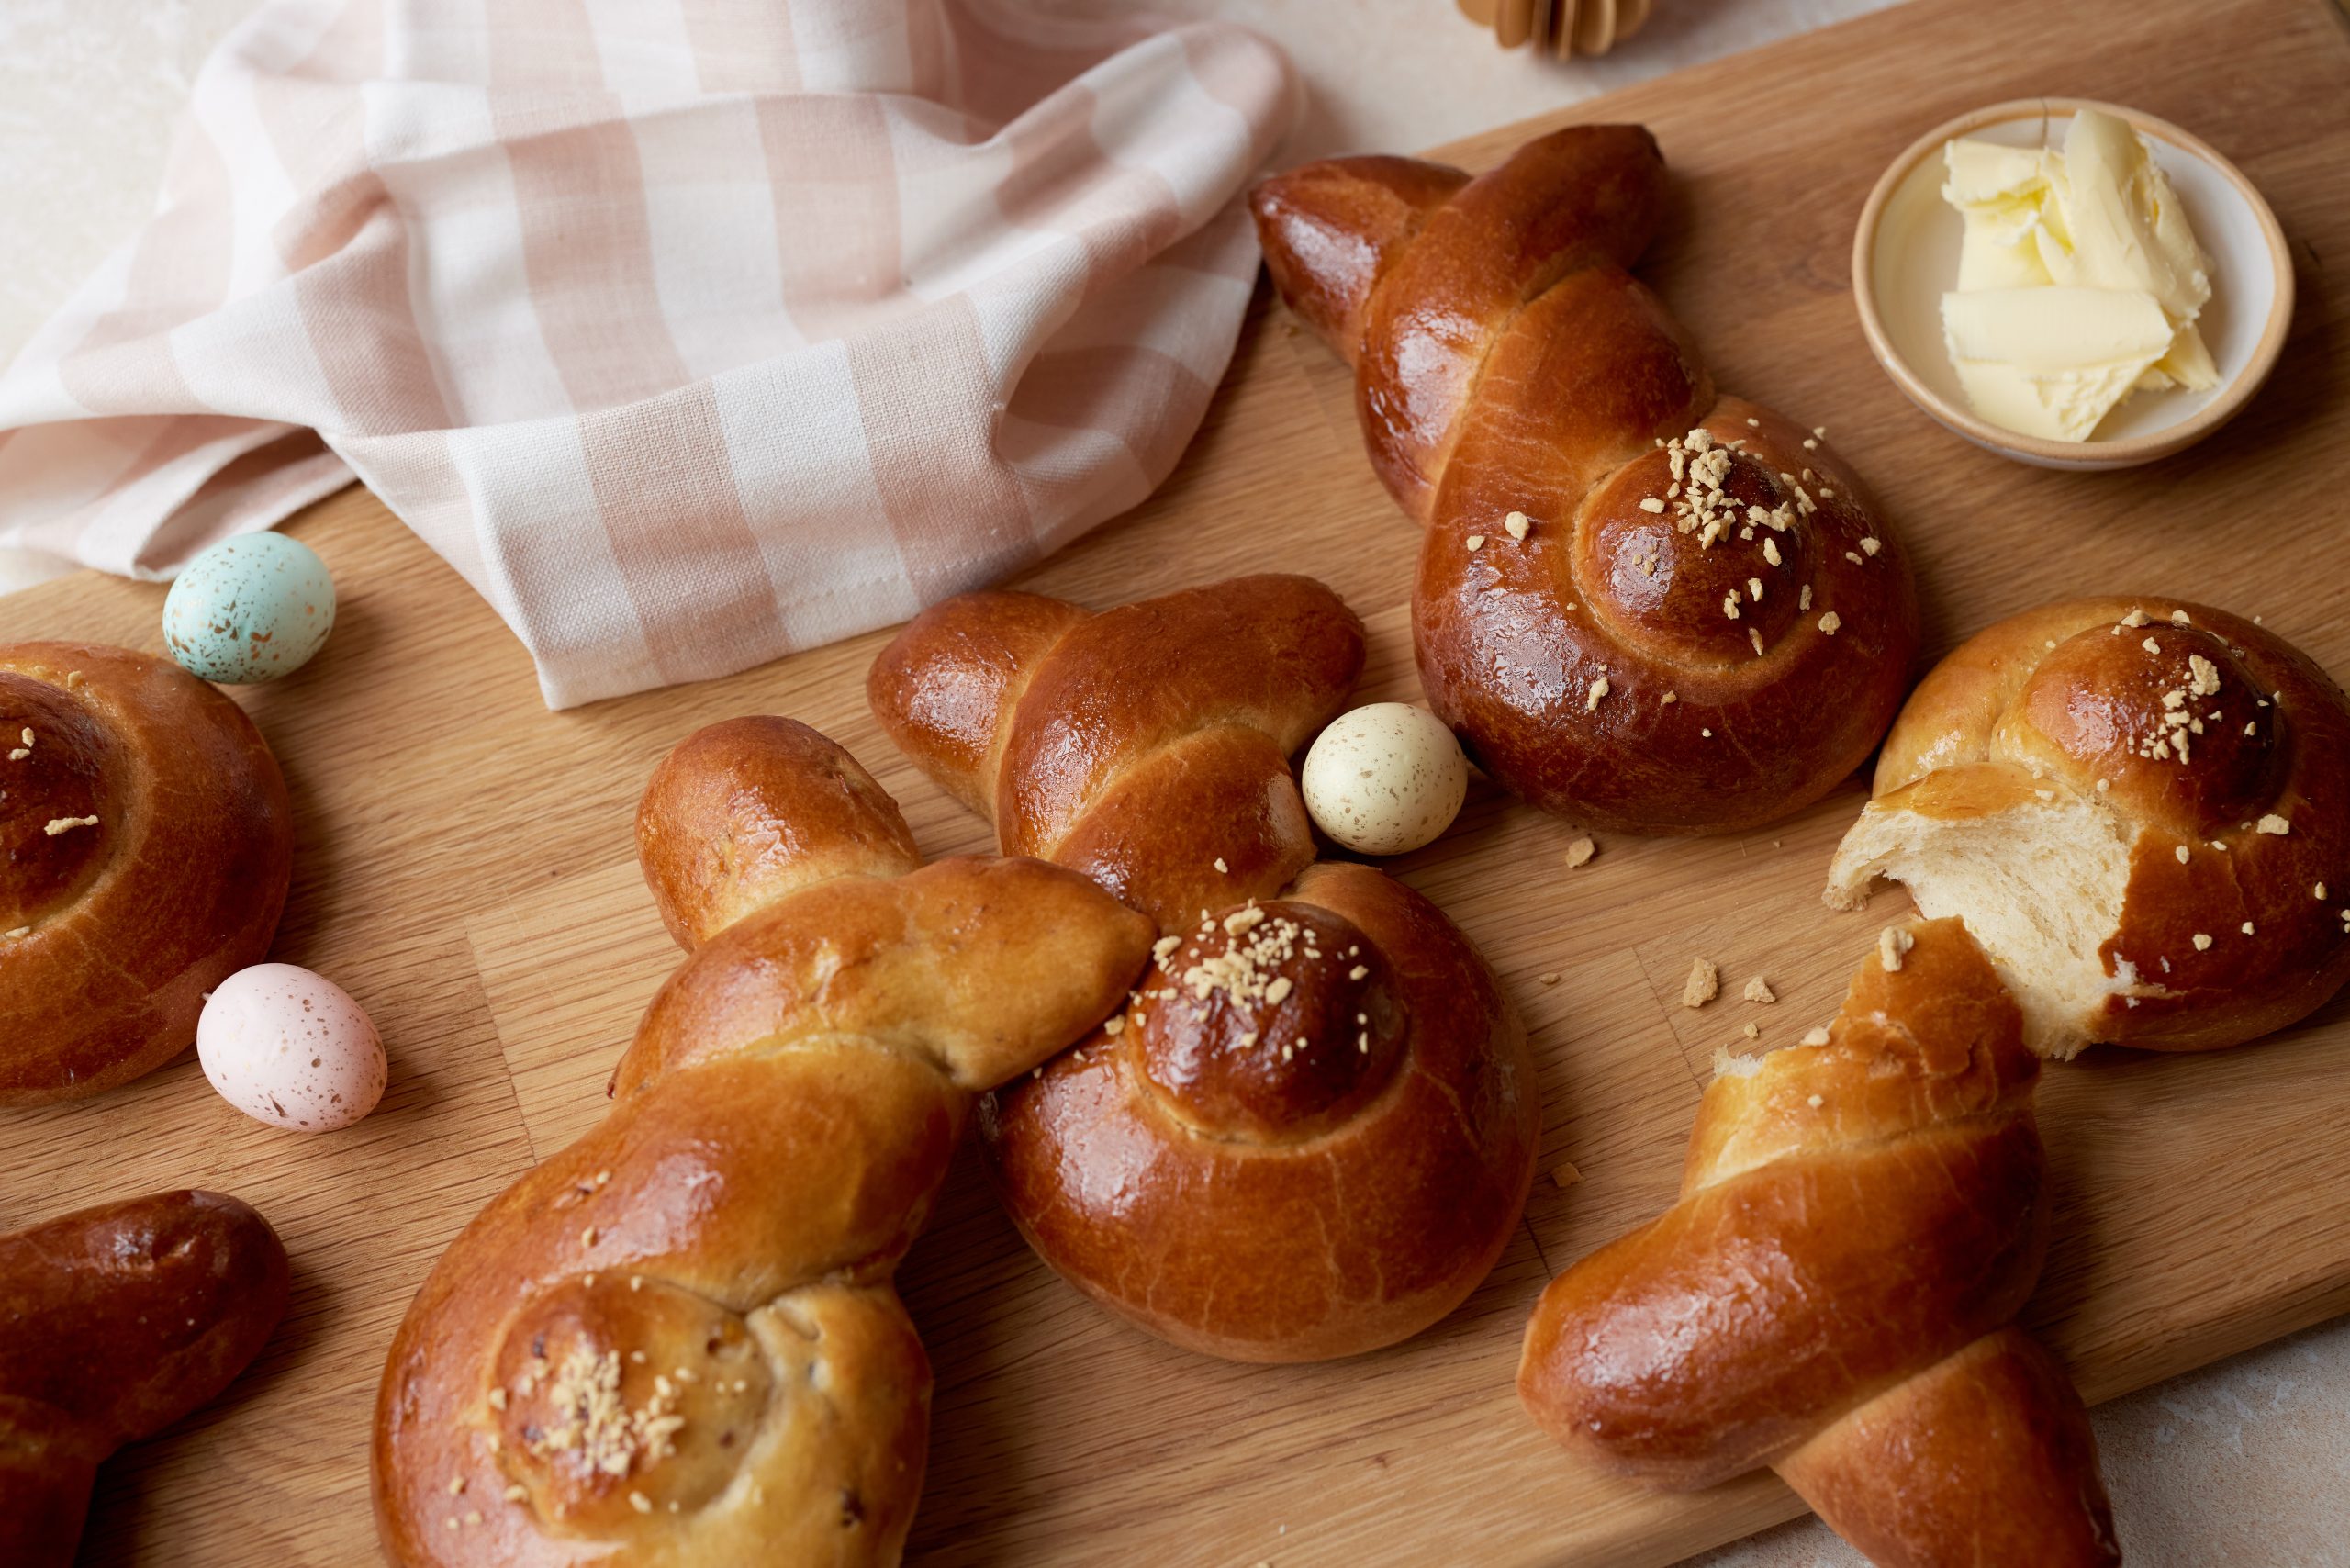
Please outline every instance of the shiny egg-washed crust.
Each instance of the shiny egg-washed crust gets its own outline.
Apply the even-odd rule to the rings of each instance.
[[[2020,1012],[1960,922],[1911,924],[1911,945],[1890,971],[1881,952],[1864,960],[1824,1044],[1786,1047],[1719,1070],[1701,1101],[1677,1204],[1661,1218],[1588,1256],[1550,1282],[1528,1324],[1517,1383],[1523,1403],[1543,1428],[1586,1462],[1674,1489],[1701,1487],[1770,1463],[1823,1518],[1882,1568],[1975,1568],[1993,1562],[2063,1568],[2120,1561],[2085,1411],[2060,1366],[2009,1323],[2034,1286],[2046,1249],[2044,1159],[2030,1105],[2040,1065],[2022,1042]]]
[[[635,829],[639,859],[666,926],[680,946],[691,951],[753,913],[774,896],[777,877],[805,885],[852,874],[895,875],[921,865],[921,856],[895,802],[846,752],[808,726],[778,718],[751,718],[712,724],[685,738],[663,759],[640,802]]]
[[[1315,840],[1287,758],[1337,711],[1364,661],[1360,623],[1329,588],[1300,577],[1239,578],[1091,614],[1058,600],[1012,592],[963,595],[919,616],[875,663],[868,691],[883,728],[923,771],[997,823],[1002,843],[1087,872],[1172,934],[1138,1001],[1087,1044],[990,1101],[981,1121],[1006,1204],[1042,1257],[1096,1300],[1177,1344],[1239,1361],[1304,1361],[1348,1355],[1407,1338],[1454,1307],[1489,1271],[1520,1214],[1534,1162],[1538,1099],[1522,1027],[1467,939],[1427,901],[1368,868],[1314,864]],[[1252,943],[1248,918],[1293,939],[1255,979],[1281,995],[1181,994],[1186,971]]]
[[[169,661],[119,648],[63,643],[0,644],[0,1105],[29,1105],[95,1094],[162,1067],[192,1043],[205,994],[233,972],[264,959],[289,889],[292,854],[291,812],[283,776],[259,732],[234,701]]]
[[[1665,168],[1651,134],[1637,126],[1576,126],[1535,140],[1483,176],[1392,157],[1328,160],[1264,182],[1251,198],[1270,271],[1285,299],[1356,368],[1358,413],[1373,465],[1400,504],[1427,525],[1414,599],[1415,649],[1429,701],[1500,783],[1539,807],[1623,831],[1670,834],[1734,831],[1784,816],[1821,797],[1863,761],[1897,710],[1919,650],[1919,616],[1908,557],[1863,483],[1814,433],[1760,406],[1718,396],[1687,334],[1628,271],[1656,232],[1665,204]],[[1732,454],[1720,482],[1734,525],[1711,542],[1674,511],[1686,494],[1667,446],[1696,431]],[[1506,525],[1515,511],[1529,524],[1522,542]]]
[[[2141,983],[2120,989],[2078,1025],[2084,1038],[2152,1049],[2195,1050],[2230,1047],[2296,1023],[2350,981],[2350,700],[2313,661],[2266,628],[2209,605],[2161,596],[2080,599],[2044,606],[1993,625],[1955,649],[1919,683],[1887,736],[1867,814],[1906,812],[1943,819],[1991,815],[2055,790],[2104,804],[2135,834],[2120,924],[2099,951],[2107,975],[2131,964]],[[2165,696],[2190,680],[2190,655],[2209,659],[2220,689],[2178,704],[2197,715],[2187,760],[2143,755],[2145,737],[2165,734]],[[1866,889],[1841,856],[1831,874],[1830,901],[1855,903]],[[2285,819],[2287,833],[2261,831],[2268,816]]]
[[[176,1191],[88,1208],[0,1237],[0,1561],[15,1568],[66,1568],[73,1562],[98,1465],[123,1445],[154,1435],[219,1394],[257,1354],[285,1313],[289,1289],[288,1259],[275,1233],[253,1209],[233,1198],[206,1192]]]
[[[1539,1137],[1539,1098],[1524,1029],[1473,946],[1429,901],[1369,867],[1326,862],[1310,868],[1287,897],[1260,905],[1259,924],[1233,934],[1222,923],[1242,911],[1228,905],[1167,948],[1124,1015],[1032,1079],[1016,1081],[983,1103],[979,1125],[999,1188],[1022,1231],[1057,1271],[1109,1308],[1179,1346],[1242,1361],[1299,1361],[1350,1355],[1399,1341],[1445,1316],[1485,1277],[1516,1226],[1528,1190]],[[1290,982],[1277,1001],[1197,993],[1185,979],[1194,967],[1269,933],[1283,943],[1292,950],[1260,974]]]
[[[1288,759],[1337,713],[1361,671],[1365,652],[1361,623],[1333,591],[1311,578],[1267,574],[1229,580],[1091,613],[1061,600],[1020,592],[981,591],[944,601],[915,618],[878,656],[867,678],[871,708],[890,739],[926,775],[995,824],[1003,852],[1032,855],[1085,872],[1169,931],[1189,924],[1201,910],[1279,892],[1315,857],[1312,827]]]
[[[1034,860],[953,858],[923,868],[896,805],[846,753],[803,724],[760,717],[714,725],[688,739],[656,770],[638,815],[641,858],[665,917],[693,952],[656,996],[616,1075],[605,1121],[492,1202],[439,1260],[391,1347],[377,1403],[373,1451],[375,1512],[386,1555],[400,1564],[697,1568],[756,1562],[862,1568],[897,1562],[919,1495],[927,1443],[930,1368],[890,1277],[926,1217],[974,1096],[1067,1047],[1115,1005],[1148,955],[1149,924],[1080,876]]]

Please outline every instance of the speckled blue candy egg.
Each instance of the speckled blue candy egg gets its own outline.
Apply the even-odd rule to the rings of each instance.
[[[194,675],[220,683],[252,684],[280,678],[305,665],[327,641],[335,619],[335,591],[329,570],[317,554],[302,543],[275,532],[261,532],[230,539],[207,548],[187,564],[170,590],[163,610],[163,633],[173,657]]]

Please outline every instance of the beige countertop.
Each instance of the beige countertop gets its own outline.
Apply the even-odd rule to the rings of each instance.
[[[0,0],[0,359],[6,359],[149,209],[173,118],[203,55],[254,0]],[[2127,1555],[2143,1568],[2350,1568],[2350,1319],[2321,1327],[2106,1406],[2094,1417]],[[1591,95],[1625,83],[1879,7],[1888,0],[1662,0],[1647,31],[1601,62],[1561,65],[1523,50],[1505,55],[1442,0],[1158,0],[1162,12],[1224,15],[1259,28],[1291,50],[1308,84],[1311,104],[1289,155],[1426,146]],[[1808,1518],[1698,1559],[1709,1568],[1845,1568],[1863,1561]],[[0,592],[39,576],[38,566],[0,553]],[[1035,0],[1046,8],[1084,13],[1123,6],[1125,0]]]

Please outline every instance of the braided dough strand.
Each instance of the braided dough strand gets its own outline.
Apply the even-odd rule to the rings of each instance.
[[[452,1246],[420,1292],[392,1348],[379,1397],[375,1444],[375,1507],[386,1551],[402,1564],[893,1563],[920,1491],[927,1438],[930,1368],[890,1279],[927,1215],[975,1093],[1038,1064],[1111,1010],[1147,954],[1148,924],[1078,876],[1033,860],[951,859],[923,868],[896,805],[845,752],[802,724],[751,718],[690,736],[657,770],[639,813],[639,849],[664,917],[692,955],[658,993],[613,1080],[614,1106],[601,1124],[498,1197]]]

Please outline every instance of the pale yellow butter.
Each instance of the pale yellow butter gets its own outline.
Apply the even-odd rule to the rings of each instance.
[[[2053,280],[2040,253],[2038,239],[2051,164],[2061,174],[2062,157],[2052,152],[1963,139],[1947,144],[1945,156],[1949,177],[1942,195],[1964,214],[1965,227],[1957,290],[1964,294],[1986,289],[2050,285]]]
[[[2149,364],[2168,350],[2174,333],[2165,313],[2153,294],[2077,286],[2030,286],[1945,295],[1943,315],[1946,337],[1956,358],[1970,360],[1997,360],[2010,357],[2019,343],[2029,343],[2036,359],[2065,367],[2133,361]]]
[[[2173,330],[2164,310],[2152,294],[2053,286],[2003,288],[1944,296],[1944,330],[1963,387],[1978,415],[2004,428],[2060,440],[2085,441],[2106,412],[2127,395],[2172,342]]]
[[[2133,129],[2114,117],[2087,110],[2075,116],[2061,151],[1963,140],[1947,144],[1944,197],[1965,219],[1957,288],[1942,297],[1945,341],[1963,388],[1979,416],[2006,429],[2049,439],[2086,442],[2109,413],[2136,389],[2215,386],[2218,375],[2195,324],[2211,294],[2210,267],[2171,185]]]

